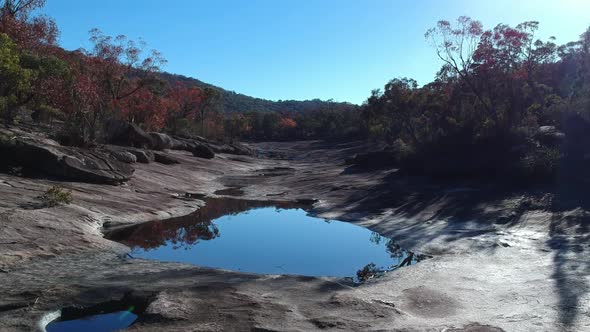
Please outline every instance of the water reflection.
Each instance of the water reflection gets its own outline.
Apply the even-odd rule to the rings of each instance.
[[[129,311],[119,311],[121,312],[116,312],[91,316],[73,320],[60,320],[49,323],[46,327],[46,332],[102,332],[119,331],[128,327],[134,323],[138,316]]]
[[[211,240],[219,236],[219,229],[212,221],[221,217],[235,215],[253,209],[268,207],[275,207],[281,209],[289,209],[302,207],[306,206],[300,203],[279,201],[259,201],[228,198],[207,198],[205,206],[188,215],[170,219],[154,221],[110,232],[106,235],[107,239],[123,243],[133,248],[152,249],[171,244],[176,248],[189,248],[194,245],[200,240]]]
[[[228,198],[208,198],[203,208],[188,216],[161,221],[156,221],[113,232],[106,237],[130,245],[133,257],[189,263],[202,266],[258,273],[348,277],[362,282],[392,269],[416,262],[421,258],[402,249],[390,239],[350,223],[311,217],[307,215],[302,204],[276,201],[253,201]]]

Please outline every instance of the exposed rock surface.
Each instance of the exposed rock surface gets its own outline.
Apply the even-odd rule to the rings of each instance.
[[[213,144],[212,143],[208,144],[208,146],[212,151],[216,153],[220,153],[240,155],[253,155],[253,151],[246,146],[242,144]]]
[[[169,165],[180,164],[179,160],[166,153],[162,152],[154,152],[154,161],[162,164]]]
[[[206,159],[210,159],[214,158],[215,154],[214,153],[208,146],[199,144],[200,145],[194,145],[190,147],[190,151],[193,155],[193,156]]]
[[[109,128],[108,130],[111,134],[108,140],[111,143],[116,145],[129,146],[140,148],[149,148],[154,146],[153,138],[138,126],[134,124],[121,121],[113,121],[109,124]]]
[[[151,132],[147,133],[134,124],[117,121],[112,121],[109,125],[108,131],[112,133],[108,139],[109,143],[117,145],[138,148],[155,150],[160,151],[169,149],[189,151],[195,156],[201,158],[210,159],[214,157],[215,153],[220,153],[242,155],[253,155],[253,151],[244,144],[228,144],[209,141],[201,137],[189,138],[173,137],[164,133]],[[144,156],[136,156],[139,162],[149,162],[152,158],[144,158]]]
[[[121,162],[132,164],[137,162],[137,157],[132,153],[121,148],[114,146],[103,146],[101,150],[107,153],[115,159]]]
[[[170,151],[183,164],[173,167],[156,163],[138,164],[134,177],[124,186],[117,187],[82,183],[60,183],[74,192],[72,205],[32,210],[21,208],[56,182],[0,174],[0,331],[31,331],[45,314],[75,304],[88,306],[123,298],[128,293],[153,295],[144,312],[129,331],[222,331],[226,330],[293,331],[331,330],[382,331],[585,331],[590,329],[590,248],[588,195],[576,188],[538,188],[526,191],[510,191],[492,184],[472,183],[437,183],[421,177],[407,177],[390,170],[356,173],[345,172],[344,159],[367,150],[367,146],[357,143],[330,145],[316,142],[258,143],[256,149],[281,156],[281,160],[221,154],[212,159],[195,158],[187,151]],[[435,256],[416,265],[401,269],[357,287],[350,287],[337,278],[256,275],[127,258],[128,247],[102,238],[101,226],[121,225],[185,215],[204,204],[197,197],[229,187],[241,187],[245,199],[320,199],[312,213],[324,218],[350,221],[392,238],[402,247]]]
[[[115,159],[111,155],[98,150],[59,146],[57,142],[47,139],[19,136],[15,136],[0,143],[0,153],[3,158],[2,162],[9,166],[22,167],[30,171],[37,172],[62,179],[76,181],[111,184],[118,184],[129,180],[134,171],[132,167]]]
[[[149,135],[152,139],[152,143],[151,148],[155,150],[161,150],[170,149],[174,146],[173,139],[169,136],[167,134],[154,132],[150,132]]]
[[[556,126],[540,126],[535,136],[535,137],[541,144],[549,146],[557,146],[561,144],[565,141],[566,137],[564,133],[557,130]]]
[[[372,170],[378,169],[389,168],[396,166],[396,156],[393,151],[383,150],[377,150],[379,151],[365,152],[356,154],[352,158],[346,159],[346,163],[354,166],[360,168]]]
[[[234,144],[218,143],[207,140],[203,138],[197,137],[195,139],[177,138],[173,138],[174,145],[170,149],[191,151],[198,150],[202,150],[204,147],[214,153],[220,153],[240,155],[252,155],[254,154],[253,150],[244,144]]]
[[[134,155],[136,158],[137,162],[144,163],[146,164],[154,161],[155,160],[155,156],[153,152],[148,150],[139,149],[133,148],[124,148],[123,150]]]

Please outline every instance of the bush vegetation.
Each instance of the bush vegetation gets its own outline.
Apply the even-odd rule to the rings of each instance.
[[[590,128],[590,29],[583,33],[578,41],[559,46],[553,37],[545,41],[534,38],[539,22],[525,22],[513,27],[501,24],[490,30],[485,30],[480,22],[462,16],[454,23],[441,21],[426,33],[426,38],[431,42],[436,54],[444,63],[434,82],[419,87],[416,81],[407,78],[393,79],[381,90],[375,90],[361,109],[365,132],[370,138],[388,143],[398,152],[399,163],[408,170],[424,174],[492,176],[497,175],[511,175],[515,177],[550,178],[563,161],[578,160],[583,149],[576,151],[559,146],[541,145],[534,138],[542,125],[555,126],[557,131],[564,131],[568,140],[564,143],[571,144],[572,130],[579,127]],[[572,129],[568,122],[578,123]],[[588,135],[581,135],[580,140],[585,140]]]
[[[134,123],[149,131],[164,131],[183,136],[202,136],[220,140],[244,137],[255,139],[280,139],[328,136],[331,128],[325,124],[311,124],[318,128],[306,130],[294,130],[297,123],[293,117],[297,116],[301,124],[318,118],[319,108],[330,109],[338,107],[355,108],[354,105],[313,100],[304,102],[290,101],[275,102],[253,98],[216,88],[196,80],[160,72],[160,68],[166,61],[158,51],[142,52],[144,47],[122,35],[111,37],[96,29],[90,31],[91,48],[87,50],[65,51],[56,44],[58,32],[55,22],[49,17],[34,15],[45,4],[45,0],[28,0],[18,1],[0,0],[0,114],[5,124],[14,122],[20,110],[25,107],[32,110],[35,121],[52,123],[56,120],[63,121],[61,136],[72,144],[85,145],[103,141],[108,136],[104,131],[108,122],[117,119]],[[256,134],[249,134],[250,127],[256,129]]]
[[[58,186],[53,186],[42,195],[39,198],[43,205],[47,207],[54,207],[60,205],[67,205],[71,203],[73,199],[71,191],[66,190],[62,187]]]
[[[43,7],[45,0],[0,1],[0,115],[5,123],[13,122],[22,108],[31,109],[36,120],[46,122],[60,122],[60,137],[74,146],[105,142],[107,123],[114,119],[131,122],[149,131],[164,131],[184,137],[203,136],[212,139],[231,141],[238,139],[260,140],[341,139],[366,138],[388,144],[395,153],[396,162],[406,170],[423,174],[460,175],[504,175],[546,177],[560,167],[585,160],[590,113],[590,29],[582,34],[579,40],[559,45],[553,37],[542,41],[534,36],[540,24],[531,20],[513,27],[503,24],[487,30],[478,21],[462,16],[455,22],[441,21],[425,35],[443,65],[433,82],[420,86],[412,78],[396,78],[387,83],[383,90],[374,90],[362,106],[330,101],[268,101],[248,97],[213,87],[197,80],[161,72],[161,67],[166,61],[158,51],[143,52],[144,47],[123,36],[110,37],[95,29],[90,32],[91,49],[66,51],[56,44],[59,29],[50,17],[35,15]],[[552,126],[566,134],[568,147],[540,144],[534,138],[540,126]]]

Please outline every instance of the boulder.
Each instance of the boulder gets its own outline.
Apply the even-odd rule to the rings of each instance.
[[[139,148],[150,148],[154,145],[153,138],[138,126],[134,124],[118,121],[112,121],[108,126],[107,131],[111,134],[107,141],[112,144],[124,146],[129,146]]]
[[[114,151],[109,154],[113,157],[113,158],[121,162],[127,163],[128,164],[132,164],[137,162],[137,157],[133,154],[129,152],[125,151]]]
[[[155,160],[155,156],[153,152],[146,150],[139,149],[133,148],[128,148],[124,150],[132,154],[136,157],[137,162],[142,163],[149,163]]]
[[[17,137],[8,142],[2,142],[0,148],[5,162],[34,172],[52,176],[65,180],[95,183],[118,184],[129,180],[134,171],[132,167],[113,158],[107,153],[97,150],[85,149],[60,146],[55,142],[27,137]]]
[[[195,150],[199,151],[203,149],[202,147],[204,146],[214,153],[220,153],[240,155],[253,155],[254,153],[251,149],[244,145],[240,144],[230,144],[216,143],[197,136],[193,139],[175,137],[171,139],[173,143],[171,149],[178,150],[185,150],[191,152]]]
[[[208,144],[200,141],[200,139],[195,139],[179,138],[177,137],[172,140],[173,144],[171,149],[189,151],[196,157],[207,159],[212,159],[215,154]]]
[[[221,153],[239,155],[251,155],[254,153],[249,148],[243,145],[239,144],[223,144],[207,143],[208,147],[211,148],[212,151],[216,153]]]
[[[100,150],[108,154],[113,158],[121,162],[129,164],[132,164],[137,162],[137,158],[135,155],[130,152],[126,151],[124,148],[120,148],[115,146],[103,146]]]
[[[173,157],[165,153],[161,152],[154,152],[153,155],[154,153],[155,162],[167,165],[180,164],[180,161]]]
[[[251,156],[254,155],[254,151],[249,147],[245,145],[241,144],[230,144],[230,146],[232,146],[235,152],[235,154],[242,155],[247,155]]]
[[[214,158],[215,154],[209,147],[203,144],[194,144],[196,145],[192,146],[190,151],[193,155],[193,156],[206,159],[210,159]]]
[[[537,131],[537,134],[542,134],[540,135],[547,134],[552,134],[557,132],[557,130],[555,126],[540,126]]]
[[[171,149],[174,145],[173,139],[169,136],[167,134],[154,132],[150,132],[149,135],[152,139],[152,143],[151,148],[155,150],[160,150]]]
[[[558,131],[555,126],[540,126],[535,135],[536,140],[543,145],[548,146],[557,146],[561,144],[565,141],[566,135],[562,132]]]
[[[192,147],[194,147],[197,143],[197,141],[193,139],[184,138],[178,137],[174,137],[172,138],[173,142],[173,147],[172,145],[171,149],[176,150],[181,150],[190,151]]]
[[[170,148],[170,149],[177,150],[187,150],[187,144],[183,141],[176,138],[171,138],[172,140],[172,145]]]

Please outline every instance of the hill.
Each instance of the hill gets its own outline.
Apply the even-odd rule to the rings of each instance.
[[[253,97],[227,90],[204,82],[197,79],[175,74],[165,73],[161,73],[160,77],[167,82],[172,84],[178,81],[190,86],[194,86],[202,88],[207,87],[212,87],[218,89],[221,93],[221,104],[224,111],[233,112],[237,112],[260,111],[264,112],[279,111],[300,112],[325,108],[329,106],[352,106],[354,104],[334,102],[330,100],[326,101],[316,99],[300,101],[294,100],[285,100],[275,101]]]

